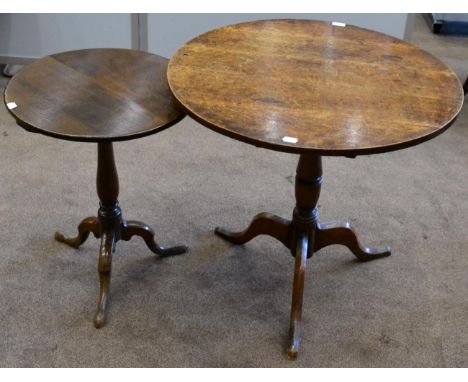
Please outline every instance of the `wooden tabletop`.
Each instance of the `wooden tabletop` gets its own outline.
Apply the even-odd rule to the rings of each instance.
[[[416,46],[383,34],[352,26],[336,26],[329,22],[302,20],[262,20],[223,27],[197,37],[181,47],[171,59],[168,69],[169,87],[190,115],[201,123],[227,136],[259,146],[281,151],[297,153],[311,152],[326,155],[356,155],[390,151],[420,143],[442,132],[454,121],[463,104],[462,86],[454,72],[439,60]]]
[[[151,134],[168,127],[180,120],[185,114],[172,96],[167,84],[166,72],[168,60],[157,55],[126,49],[87,49],[56,54],[42,58],[24,68],[11,79],[5,91],[5,104],[13,103],[17,106],[9,110],[19,125],[29,130],[67,140],[86,141],[114,141],[132,139]]]

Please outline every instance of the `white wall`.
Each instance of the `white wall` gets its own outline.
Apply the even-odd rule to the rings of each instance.
[[[332,21],[340,21],[385,33],[400,38],[404,38],[406,25],[408,14],[148,14],[148,47],[150,52],[156,53],[166,57],[172,56],[180,45],[201,33],[221,26],[238,22],[255,20],[259,19],[282,18],[297,18],[314,19]]]
[[[130,14],[0,14],[0,63],[9,63],[8,57],[17,57],[36,58],[62,51],[85,48],[104,47],[111,47],[132,48],[132,23]],[[244,21],[271,18],[302,18],[344,22],[383,32],[400,38],[404,37],[408,14],[148,14],[148,51],[168,57],[172,55],[180,45],[199,34],[224,25]]]
[[[112,47],[131,48],[131,14],[0,14],[0,56],[37,58],[46,55],[68,50],[101,47]]]

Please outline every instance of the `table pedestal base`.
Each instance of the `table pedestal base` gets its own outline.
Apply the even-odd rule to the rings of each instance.
[[[86,241],[90,233],[101,239],[98,268],[100,279],[100,292],[97,310],[94,319],[94,324],[97,329],[105,325],[109,294],[112,257],[115,251],[116,243],[120,240],[129,241],[134,235],[142,237],[148,247],[152,252],[161,256],[167,256],[185,253],[189,249],[185,246],[166,248],[159,246],[154,239],[154,231],[146,224],[136,221],[126,221],[122,219],[122,214],[117,200],[119,188],[117,171],[115,165],[112,142],[98,143],[97,191],[101,202],[97,217],[87,217],[78,225],[78,236],[74,238],[66,238],[60,233],[55,233],[55,239],[68,245],[77,248]]]
[[[322,179],[322,173],[321,156],[309,154],[302,154],[298,162],[295,184],[296,205],[291,221],[268,213],[261,213],[256,216],[246,230],[236,233],[225,230],[218,227],[215,231],[218,235],[235,244],[244,244],[259,235],[269,235],[280,241],[288,248],[295,259],[295,266],[290,323],[290,343],[288,349],[288,356],[292,359],[297,357],[300,338],[300,325],[302,314],[302,305],[304,282],[304,275],[307,259],[311,257],[313,253],[329,245],[338,244],[348,247],[357,258],[362,261],[367,261],[388,256],[392,253],[389,246],[379,249],[366,247],[361,245],[354,230],[349,223],[338,224],[340,223],[319,224],[317,204],[319,198]]]

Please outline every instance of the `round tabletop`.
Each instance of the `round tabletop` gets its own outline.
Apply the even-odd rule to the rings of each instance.
[[[262,147],[280,151],[298,153],[315,153],[323,155],[357,155],[390,151],[417,144],[437,135],[449,127],[461,110],[464,98],[462,87],[455,73],[442,62],[423,50],[401,40],[376,32],[344,24],[306,20],[264,20],[226,26],[198,36],[180,48],[172,58],[168,67],[168,82],[174,95],[192,117],[204,125],[233,138]]]
[[[23,68],[11,79],[6,88],[4,98],[7,107],[19,125],[28,130],[68,140],[97,142],[127,140],[152,134],[170,126],[182,119],[185,114],[173,97],[168,87],[166,75],[168,60],[156,55],[138,51],[123,49],[86,49],[61,53],[42,58]]]

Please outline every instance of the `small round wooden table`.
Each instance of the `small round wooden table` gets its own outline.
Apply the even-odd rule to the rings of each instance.
[[[142,237],[151,251],[161,256],[181,254],[188,250],[185,246],[163,248],[155,242],[153,229],[141,222],[124,220],[117,199],[119,191],[118,177],[113,154],[113,142],[134,139],[162,131],[182,119],[185,115],[173,98],[167,85],[166,73],[168,60],[156,55],[124,49],[89,49],[62,53],[45,57],[27,66],[14,76],[5,90],[5,103],[18,124],[26,130],[66,140],[97,143],[98,150],[97,163],[97,193],[101,203],[96,217],[87,217],[79,224],[77,238],[66,238],[60,233],[55,233],[55,239],[76,248],[85,242],[91,232],[101,240],[99,255],[100,294],[94,324],[98,328],[105,324],[111,273],[111,263],[116,244],[120,240],[129,240],[135,235]]]
[[[197,37],[180,48],[170,61],[168,69],[169,86],[175,96],[195,120],[220,133],[241,141],[272,150],[300,154],[295,184],[296,205],[291,221],[266,213],[258,214],[245,231],[236,234],[217,227],[217,234],[235,244],[243,244],[261,234],[270,235],[283,243],[295,258],[295,267],[290,324],[289,358],[296,358],[298,350],[305,268],[307,259],[322,248],[334,244],[346,245],[359,260],[363,261],[390,256],[390,248],[374,249],[361,246],[350,224],[319,224],[317,206],[322,180],[321,156],[352,156],[381,153],[415,145],[441,134],[455,119],[463,103],[462,87],[454,72],[440,61],[421,49],[396,38],[345,24],[303,20],[265,20],[227,26]]]

